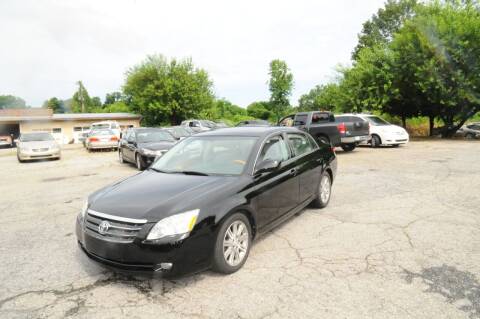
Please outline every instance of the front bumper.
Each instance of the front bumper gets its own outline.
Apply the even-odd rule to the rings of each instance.
[[[395,134],[397,135],[392,134],[390,135],[386,135],[382,140],[382,145],[394,145],[405,144],[409,142],[409,135],[407,134]]]
[[[361,135],[363,136],[358,136],[342,137],[341,139],[341,143],[343,144],[360,143],[368,141],[370,138],[370,136],[368,135]]]
[[[159,244],[154,244],[144,243],[142,239],[138,238],[130,243],[122,243],[110,241],[98,238],[85,231],[81,220],[77,217],[76,228],[76,232],[78,243],[87,256],[100,263],[121,272],[150,273],[156,273],[166,276],[175,276],[195,272],[209,268],[214,246],[214,236],[207,231],[207,228],[195,231],[187,238],[177,243]],[[165,264],[172,264],[171,268],[167,270],[164,267]],[[154,224],[150,223],[143,227],[151,228]]]
[[[61,156],[61,151],[58,149],[54,150],[50,150],[41,152],[27,151],[18,151],[17,155],[19,159],[24,160],[46,159],[51,158],[60,158]]]

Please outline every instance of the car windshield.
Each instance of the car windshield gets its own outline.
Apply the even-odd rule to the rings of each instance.
[[[190,137],[177,144],[151,166],[152,169],[167,173],[178,173],[208,175],[238,175],[242,174],[247,164],[248,159],[257,140],[257,137],[225,136],[205,136],[203,137]]]
[[[91,126],[92,130],[105,129],[109,129],[110,127],[110,125],[105,123],[106,124],[95,124]]]
[[[377,126],[390,125],[391,125],[390,123],[386,121],[379,117],[375,116],[369,116],[365,118],[367,119],[367,121],[373,125]]]
[[[137,140],[140,143],[147,143],[163,141],[174,141],[174,140],[171,134],[166,131],[160,130],[144,130],[136,132]]]
[[[184,128],[179,126],[177,127],[172,127],[171,129],[173,134],[177,137],[186,137],[192,135]]]
[[[20,140],[20,141],[24,142],[41,141],[52,141],[54,140],[53,136],[49,133],[33,133],[31,134],[25,134],[21,135]]]

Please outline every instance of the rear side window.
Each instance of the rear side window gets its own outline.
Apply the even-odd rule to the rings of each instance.
[[[330,118],[329,114],[324,112],[316,112],[312,114],[312,122],[313,124],[320,123],[328,122]]]
[[[289,154],[287,145],[284,140],[281,136],[276,136],[268,139],[265,143],[263,147],[259,157],[258,162],[259,163],[265,160],[272,160],[280,162],[288,160]]]
[[[289,142],[293,150],[295,156],[300,156],[309,152],[313,151],[313,147],[312,145],[306,136],[302,134],[288,133],[290,134],[287,134]]]

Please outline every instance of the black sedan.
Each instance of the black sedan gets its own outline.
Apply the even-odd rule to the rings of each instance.
[[[241,268],[247,259],[253,240],[311,204],[319,209],[329,204],[332,182],[335,176],[337,163],[334,151],[327,143],[319,145],[310,135],[295,128],[277,127],[250,127],[246,128],[230,128],[202,133],[183,140],[151,165],[149,169],[98,191],[90,195],[77,219],[76,232],[79,244],[89,257],[104,264],[129,271],[149,271],[167,275],[175,275],[198,271],[209,268],[222,273],[232,273]]]
[[[166,152],[174,145],[176,141],[172,134],[165,129],[153,128],[131,128],[124,133],[119,145],[119,161],[122,163],[127,162],[134,163],[138,170],[143,170],[147,167],[157,158],[161,156]]]

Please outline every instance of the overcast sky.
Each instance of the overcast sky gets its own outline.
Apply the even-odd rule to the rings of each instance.
[[[195,65],[208,71],[214,83],[215,94],[244,107],[253,101],[268,100],[268,63],[276,58],[285,60],[294,74],[295,86],[291,101],[295,105],[299,97],[317,84],[326,83],[335,77],[335,65],[348,63],[362,25],[383,4],[384,0],[249,1],[207,0],[175,1],[117,0],[113,1],[99,0],[72,1],[60,0],[0,0],[0,94],[11,94],[23,97],[30,106],[39,106],[48,98],[54,96],[64,99],[71,97],[76,88],[75,81],[82,80],[91,96],[100,96],[103,100],[107,92],[121,90],[126,69],[140,62],[149,54],[160,53],[170,57],[191,57]]]

